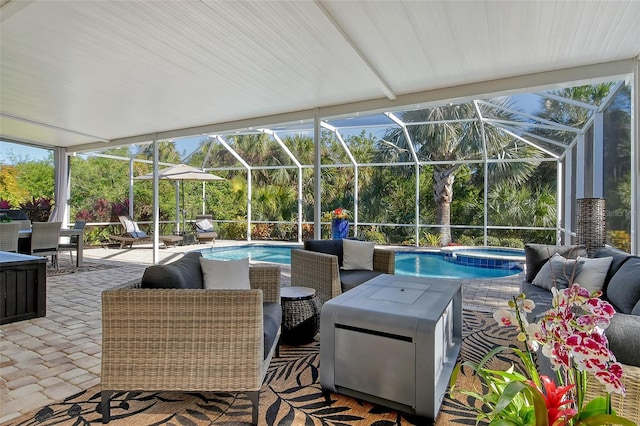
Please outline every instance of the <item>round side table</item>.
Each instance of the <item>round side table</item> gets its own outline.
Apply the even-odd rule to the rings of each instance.
[[[281,342],[289,344],[301,344],[310,343],[318,332],[320,323],[320,303],[316,295],[315,289],[305,287],[293,286],[293,287],[281,287],[281,299],[283,316],[282,325]]]

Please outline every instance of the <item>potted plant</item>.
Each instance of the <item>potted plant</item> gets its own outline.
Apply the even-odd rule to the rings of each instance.
[[[349,230],[349,211],[345,209],[341,208],[337,208],[332,211],[332,222],[331,220],[332,238],[333,240],[347,238]]]

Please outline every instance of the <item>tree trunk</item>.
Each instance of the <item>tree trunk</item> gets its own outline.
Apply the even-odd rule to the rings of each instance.
[[[437,207],[436,223],[441,226],[439,233],[441,246],[447,246],[451,241],[451,231],[450,227],[451,221],[451,204],[453,196],[453,185],[455,178],[454,172],[455,168],[442,168],[435,167],[433,172],[434,182],[434,197]]]

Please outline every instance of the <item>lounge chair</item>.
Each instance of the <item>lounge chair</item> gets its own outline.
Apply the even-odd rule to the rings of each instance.
[[[125,230],[124,234],[116,235],[109,235],[109,238],[120,243],[120,248],[123,248],[128,245],[131,249],[134,242],[150,242],[151,236],[147,234],[139,228],[138,223],[126,216],[119,216],[120,221]],[[171,235],[160,235],[159,240],[164,243],[165,248],[171,246],[175,246],[179,243],[183,243],[183,236]]]
[[[209,221],[214,217],[211,215],[197,215],[195,225],[196,234],[195,235],[198,242],[211,242],[215,245],[215,239],[219,236],[214,230],[213,224]]]
[[[139,228],[138,224],[130,218],[126,216],[119,216],[119,219],[125,231],[125,232],[119,235],[109,235],[109,239],[116,241],[120,243],[120,248],[126,247],[127,245],[131,248],[135,242],[149,242],[151,237]]]

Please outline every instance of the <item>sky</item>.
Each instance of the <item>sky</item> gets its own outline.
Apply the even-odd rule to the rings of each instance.
[[[37,161],[40,160],[47,159],[52,151],[44,149],[36,148],[29,146],[0,141],[0,164],[13,164],[15,160],[24,160],[28,159]]]

